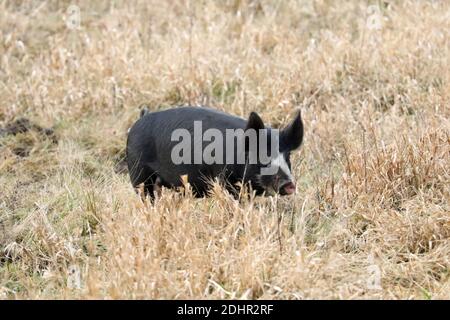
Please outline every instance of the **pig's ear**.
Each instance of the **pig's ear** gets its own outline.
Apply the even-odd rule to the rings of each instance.
[[[255,112],[251,112],[251,113],[248,120],[247,125],[245,130],[252,129],[257,130],[264,129],[265,127],[263,122],[259,115]],[[258,134],[258,131],[257,132]]]
[[[285,128],[280,132],[280,142],[289,150],[294,150],[300,147],[303,139],[303,123],[301,117],[301,113],[299,110],[294,120]]]
[[[263,122],[259,115],[255,112],[251,112],[246,126],[245,131],[250,130],[255,130],[256,134],[256,146],[258,149],[259,143],[259,130],[264,129],[265,129],[265,127]],[[250,136],[245,136],[245,152],[249,152],[251,148],[249,147],[252,145],[252,141],[250,140]]]

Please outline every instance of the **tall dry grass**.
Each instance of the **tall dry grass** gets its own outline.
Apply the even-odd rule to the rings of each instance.
[[[81,11],[81,28],[75,31],[67,27],[69,1],[15,1],[0,2],[0,127],[6,127],[22,116],[45,128],[53,127],[55,139],[34,129],[12,135],[4,130],[0,140],[0,298],[240,298],[283,299],[337,298],[450,299],[450,212],[449,203],[450,163],[449,125],[450,107],[450,5],[448,1],[262,1],[238,0],[216,1],[75,1]],[[298,107],[302,108],[306,130],[304,144],[292,161],[298,188],[296,196],[261,198],[237,202],[217,185],[211,198],[197,199],[165,190],[156,204],[142,203],[132,190],[127,174],[118,171],[124,152],[127,128],[137,119],[142,103],[154,110],[186,103],[209,105],[243,117],[256,110],[273,126],[286,124]],[[375,28],[368,20],[377,18]]]

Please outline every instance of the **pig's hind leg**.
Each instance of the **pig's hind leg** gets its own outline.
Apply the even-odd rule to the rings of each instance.
[[[140,171],[136,178],[133,182],[133,185],[137,193],[140,194],[143,199],[149,196],[153,202],[155,195],[161,195],[162,181],[158,174],[153,169],[147,166],[142,167],[144,168],[140,168]]]

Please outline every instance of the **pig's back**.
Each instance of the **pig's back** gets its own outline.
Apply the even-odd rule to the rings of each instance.
[[[153,171],[163,178],[164,181],[172,185],[180,185],[179,176],[201,170],[201,165],[175,165],[171,159],[171,152],[173,147],[180,142],[171,140],[172,133],[176,129],[185,129],[189,131],[193,140],[194,134],[194,121],[201,121],[202,125],[202,133],[211,128],[217,129],[221,131],[225,141],[225,129],[244,129],[246,125],[246,120],[214,109],[203,107],[181,107],[167,110],[149,113],[140,118],[132,127],[129,132],[127,144],[127,159],[131,177],[133,182],[133,174],[136,172],[141,172],[143,167],[151,167]],[[211,175],[214,176],[216,171],[221,171],[220,166],[208,166],[207,170],[212,170]]]

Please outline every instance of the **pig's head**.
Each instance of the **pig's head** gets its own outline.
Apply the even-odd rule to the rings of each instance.
[[[257,113],[252,112],[249,117],[246,130],[252,129],[258,131],[263,130],[267,135],[267,139],[262,139],[259,134],[257,141],[257,148],[251,149],[248,139],[246,145],[246,149],[250,154],[249,150],[259,150],[262,148],[268,152],[264,153],[269,157],[262,159],[258,156],[256,163],[249,163],[246,168],[245,180],[250,182],[253,189],[258,194],[275,195],[273,194],[290,195],[294,193],[296,188],[294,178],[291,171],[291,165],[290,158],[291,152],[299,148],[302,142],[303,136],[303,125],[300,112],[297,113],[294,120],[286,127],[280,130],[277,130],[265,127],[264,123]]]

